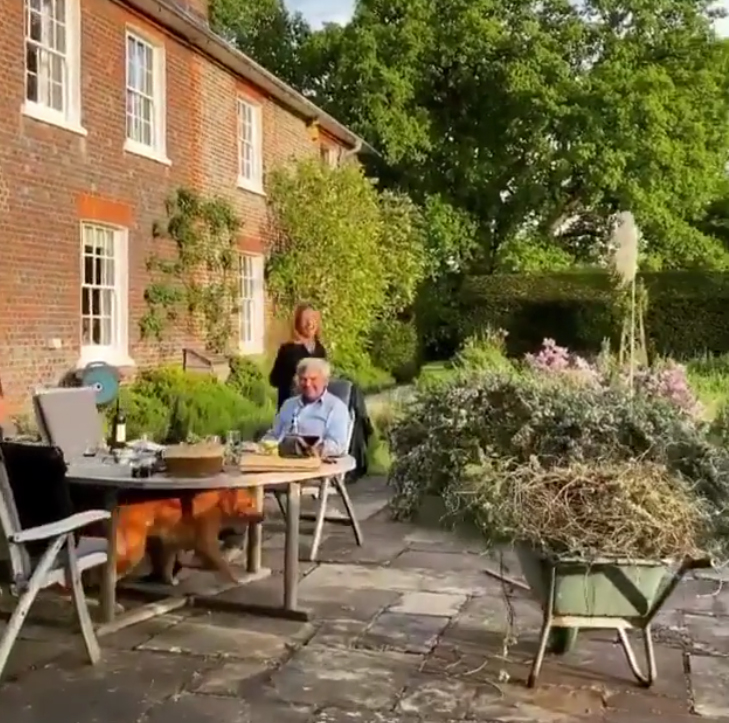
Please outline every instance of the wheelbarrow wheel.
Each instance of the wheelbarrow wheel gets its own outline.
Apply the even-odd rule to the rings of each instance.
[[[563,655],[571,651],[575,646],[579,630],[578,628],[555,627],[551,629],[548,645],[548,653],[555,655]]]

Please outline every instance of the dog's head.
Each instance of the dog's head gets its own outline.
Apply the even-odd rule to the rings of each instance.
[[[249,490],[226,490],[222,492],[218,503],[223,514],[227,518],[239,518],[252,517],[261,514],[261,510],[258,509],[255,495],[248,491]]]

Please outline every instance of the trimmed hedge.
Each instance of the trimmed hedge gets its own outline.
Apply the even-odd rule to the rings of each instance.
[[[605,336],[617,343],[621,322],[613,307],[614,294],[609,277],[603,272],[574,272],[559,274],[533,275],[508,274],[465,278],[458,291],[458,337],[462,340],[491,326],[505,328],[509,333],[507,343],[509,355],[520,355],[538,348],[545,337],[553,338],[561,344],[582,353],[597,353]],[[729,274],[716,272],[676,271],[642,274],[641,278],[648,292],[648,308],[645,318],[646,335],[651,352],[680,359],[707,353],[717,354],[729,352]]]

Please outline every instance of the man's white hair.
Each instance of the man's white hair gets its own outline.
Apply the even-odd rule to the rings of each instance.
[[[309,371],[318,372],[328,381],[331,374],[331,369],[330,365],[326,360],[321,358],[310,357],[302,360],[298,363],[296,371],[298,375],[303,374]]]

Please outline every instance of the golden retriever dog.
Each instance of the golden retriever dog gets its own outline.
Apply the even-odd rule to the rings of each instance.
[[[122,577],[135,568],[149,551],[154,579],[173,585],[178,566],[178,552],[193,551],[208,566],[217,571],[228,581],[235,583],[238,579],[220,550],[219,536],[222,528],[238,521],[255,522],[262,520],[262,512],[254,494],[246,490],[218,490],[199,493],[187,502],[171,499],[121,506],[116,538],[117,552],[117,574]]]

